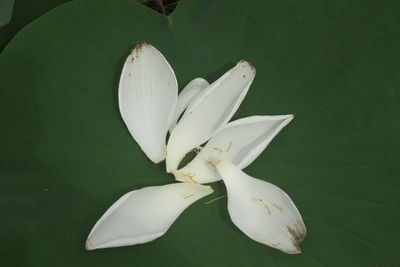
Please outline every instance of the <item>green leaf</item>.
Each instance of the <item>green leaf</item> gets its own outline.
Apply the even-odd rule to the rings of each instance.
[[[55,7],[70,0],[19,0],[15,2],[13,8],[7,11],[12,12],[12,18],[10,22],[5,26],[0,29],[0,52],[2,50],[21,28],[25,26],[46,12]],[[0,17],[1,19],[3,11],[4,12],[8,10],[1,6],[15,1],[11,0],[0,0]],[[11,15],[11,13],[8,14]]]
[[[0,55],[0,149],[0,227],[2,262],[4,266],[353,266],[399,266],[400,172],[399,158],[400,66],[399,6],[396,1],[299,1],[183,0],[171,16],[165,17],[135,2],[126,0],[77,0],[62,6],[41,17],[22,30]],[[166,234],[156,241],[142,245],[89,252],[84,250],[84,242],[93,224],[111,204],[126,192],[146,186],[172,183],[172,177],[165,173],[165,164],[152,165],[131,137],[120,116],[116,100],[118,81],[124,59],[137,41],[150,42],[162,52],[174,68],[181,88],[194,77],[203,76],[211,82],[242,58],[250,61],[257,69],[257,77],[235,118],[252,115],[294,113],[296,118],[245,171],[250,175],[268,180],[285,190],[292,198],[303,215],[308,231],[300,255],[287,255],[252,241],[231,224],[226,208],[226,197],[205,205],[207,201],[226,193],[222,183],[213,184],[216,192],[187,209]]]
[[[0,3],[0,27],[2,27],[7,24],[8,24],[11,18],[13,10],[14,0],[1,0]]]

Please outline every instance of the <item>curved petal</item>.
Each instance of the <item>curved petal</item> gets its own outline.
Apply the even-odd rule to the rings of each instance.
[[[293,115],[278,115],[276,116],[256,116],[248,117],[228,123],[226,127],[220,131],[210,139],[206,145],[194,159],[183,168],[173,172],[177,181],[194,181],[198,183],[210,183],[222,179],[214,166],[222,159],[232,162],[241,169],[245,168],[257,158],[279,132],[293,119]]]
[[[240,61],[236,66],[227,72],[220,78],[205,89],[203,93],[194,101],[186,111],[184,117],[181,119],[172,132],[167,147],[167,155],[166,160],[167,172],[175,171],[184,155],[194,148],[205,142],[219,130],[224,127],[236,111],[246,94],[255,75],[255,68],[245,61]]]
[[[242,172],[239,168],[226,161],[222,161],[216,166],[225,183],[228,195],[228,209],[232,222],[243,232],[253,240],[280,250],[289,254],[295,254],[301,252],[299,245],[303,240],[306,234],[306,228],[299,212],[293,202],[287,194],[279,188],[265,181],[251,177]]]
[[[163,235],[177,218],[186,208],[199,199],[213,192],[212,188],[208,186],[204,186],[191,183],[177,183],[168,185],[148,187],[130,192],[121,197],[118,201],[113,204],[98,221],[91,231],[86,242],[86,249],[91,250],[102,248],[125,246],[139,244],[149,242]]]
[[[121,75],[119,86],[119,106],[122,117],[130,132],[133,137],[147,156],[155,163],[162,161],[165,157],[165,151],[166,135],[173,118],[177,101],[178,87],[175,75],[170,65],[159,51],[151,45],[144,43],[138,43],[126,60]]]
[[[201,78],[195,78],[195,79],[188,83],[178,96],[178,101],[175,113],[175,115],[170,126],[169,130],[171,133],[174,127],[175,127],[180,116],[183,112],[198,95],[202,90],[206,88],[209,84],[205,79]]]

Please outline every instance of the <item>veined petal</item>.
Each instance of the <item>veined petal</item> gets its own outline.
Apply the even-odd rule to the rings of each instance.
[[[214,166],[222,159],[232,162],[241,169],[245,168],[257,158],[279,132],[293,119],[293,115],[279,115],[275,116],[254,116],[241,119],[228,123],[224,128],[211,138],[205,146],[195,158],[183,168],[173,172],[177,181],[194,181],[198,183],[210,183],[222,179]]]
[[[86,242],[86,249],[91,250],[102,248],[125,246],[139,244],[149,242],[163,235],[177,218],[186,208],[199,199],[213,192],[212,188],[208,186],[204,186],[191,183],[176,183],[167,185],[148,187],[130,192],[126,194],[113,204],[97,222],[91,231]]]
[[[246,94],[255,75],[255,68],[245,61],[240,61],[237,65],[205,89],[203,93],[194,101],[186,111],[184,116],[172,131],[167,147],[167,151],[166,164],[168,172],[175,171],[184,155],[194,148],[205,142],[226,125],[238,108]]]
[[[206,88],[209,84],[205,79],[201,78],[195,78],[195,79],[188,83],[178,96],[178,101],[175,113],[175,115],[170,126],[169,130],[171,133],[174,127],[175,127],[180,116],[183,112],[198,95],[202,90]]]
[[[162,161],[165,157],[165,151],[166,135],[174,115],[177,101],[178,89],[177,81],[174,73],[171,67],[164,57],[157,49],[150,45],[145,43],[138,43],[126,60],[121,75],[119,86],[119,106],[122,117],[128,129],[133,137],[147,156],[155,163]]]
[[[280,250],[289,254],[295,254],[301,252],[299,245],[303,240],[306,234],[306,228],[299,212],[293,202],[287,194],[279,188],[267,182],[248,176],[237,167],[226,161],[222,161],[216,166],[223,179],[227,188],[228,202],[228,210],[232,221],[239,229],[253,240]]]

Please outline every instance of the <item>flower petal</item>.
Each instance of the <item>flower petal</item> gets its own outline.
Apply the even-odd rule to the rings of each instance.
[[[130,192],[121,197],[118,201],[113,204],[98,221],[91,231],[86,242],[86,249],[90,250],[102,248],[115,247],[139,244],[149,242],[163,235],[177,218],[186,208],[199,199],[213,192],[212,188],[208,186],[204,186],[191,183],[177,183],[168,185],[148,187]]]
[[[178,96],[178,101],[175,113],[175,116],[170,126],[169,130],[171,133],[174,127],[175,127],[180,116],[183,112],[198,95],[202,90],[206,88],[209,84],[205,79],[201,78],[195,78],[195,79],[188,83]]]
[[[277,134],[293,119],[293,115],[279,115],[275,116],[254,116],[241,119],[228,123],[225,128],[220,131],[208,141],[206,145],[193,160],[181,169],[173,172],[177,181],[194,181],[198,183],[210,183],[222,179],[214,166],[222,159],[232,162],[241,169],[245,168],[255,160],[262,152]]]
[[[238,108],[246,94],[255,75],[255,69],[251,64],[245,61],[240,61],[236,66],[227,72],[220,78],[205,89],[203,93],[194,101],[186,111],[184,117],[181,119],[172,132],[167,147],[167,152],[166,163],[168,172],[175,171],[184,155],[194,148],[205,142],[219,130],[225,126]]]
[[[243,232],[253,240],[280,250],[289,254],[295,254],[301,252],[299,245],[303,240],[306,234],[306,228],[299,212],[289,196],[279,188],[265,181],[251,177],[242,172],[238,167],[226,161],[222,161],[216,166],[225,183],[228,195],[228,209],[232,222]]]
[[[126,60],[121,75],[119,86],[119,106],[122,117],[133,137],[147,156],[155,163],[162,161],[165,157],[165,151],[166,135],[174,115],[177,101],[178,87],[175,75],[170,65],[159,51],[151,45],[144,43],[138,43]]]

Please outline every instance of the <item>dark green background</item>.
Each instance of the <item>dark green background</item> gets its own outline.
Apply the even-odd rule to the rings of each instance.
[[[0,52],[20,29],[47,11],[63,3],[67,2],[72,0],[15,0],[13,8],[10,23],[0,28]],[[2,13],[1,9],[0,13]],[[7,0],[5,1],[11,1]]]
[[[126,0],[77,0],[59,7],[36,20],[20,32],[0,55],[0,215],[1,257],[3,266],[399,266],[400,172],[400,104],[400,36],[400,6],[397,1],[299,1],[183,0],[172,15],[165,17],[135,2]],[[124,193],[137,188],[173,182],[173,178],[164,172],[164,163],[157,165],[151,163],[130,136],[119,114],[116,98],[118,81],[123,62],[135,43],[143,40],[153,44],[164,54],[174,68],[181,88],[194,77],[203,76],[211,82],[242,58],[251,61],[257,69],[257,76],[245,100],[237,113],[236,118],[252,115],[294,113],[296,118],[252,165],[245,169],[247,173],[278,185],[292,197],[302,214],[309,231],[299,255],[287,255],[252,241],[230,223],[225,198],[206,205],[207,201],[226,193],[222,183],[213,184],[216,192],[188,208],[163,237],[149,244],[88,252],[84,250],[84,242],[92,226],[107,208]]]

